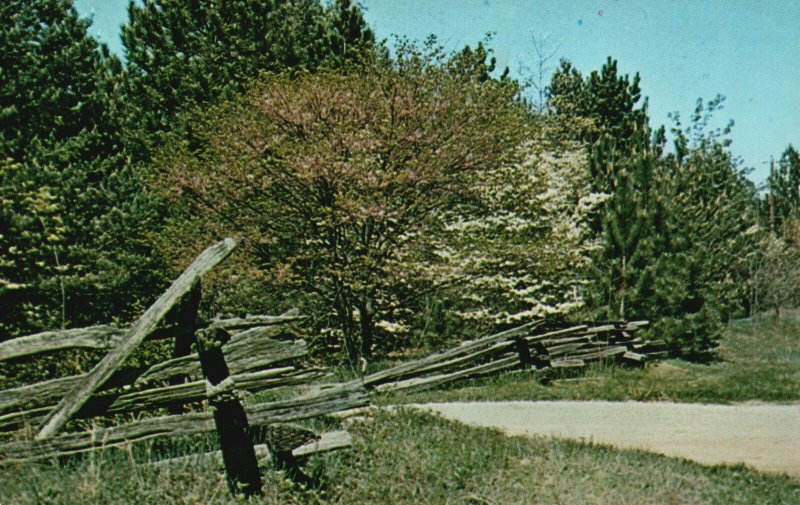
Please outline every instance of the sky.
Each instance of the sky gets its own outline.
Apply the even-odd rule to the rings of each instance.
[[[617,60],[620,73],[640,74],[643,95],[648,96],[651,126],[670,125],[667,113],[678,112],[687,119],[700,97],[708,101],[720,93],[726,97],[724,109],[716,114],[715,127],[734,119],[731,150],[742,159],[744,166],[752,168],[750,178],[759,183],[768,176],[770,156],[778,158],[790,143],[800,148],[800,0],[663,0],[659,2],[640,0],[361,0],[365,17],[379,39],[402,35],[419,41],[434,33],[447,50],[455,50],[484,39],[487,33],[493,33],[490,44],[501,68],[508,67],[513,77],[521,77],[537,62],[531,37],[546,38],[546,49],[555,55],[548,65],[550,75],[561,57],[570,60],[584,75],[601,67],[609,55]],[[109,45],[110,50],[123,56],[118,28],[127,21],[127,0],[73,0],[79,12],[94,19],[90,33]]]

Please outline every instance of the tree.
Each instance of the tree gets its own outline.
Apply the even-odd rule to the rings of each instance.
[[[0,87],[0,158],[3,208],[0,218],[0,300],[4,307],[0,320],[0,339],[19,332],[92,320],[101,313],[103,284],[111,280],[95,270],[103,254],[98,254],[98,242],[107,231],[103,216],[124,207],[125,195],[119,192],[126,177],[121,169],[125,156],[121,144],[116,113],[119,61],[86,33],[90,22],[79,17],[69,0],[12,1],[0,5],[0,61],[3,77]]]
[[[139,156],[148,153],[152,146],[160,145],[161,133],[183,128],[183,122],[176,119],[182,114],[241,92],[248,81],[264,70],[276,71],[285,68],[312,70],[326,64],[339,65],[358,56],[361,51],[372,46],[374,37],[357,8],[348,0],[338,0],[323,8],[317,0],[229,0],[222,2],[209,2],[194,0],[146,0],[140,5],[131,1],[129,8],[129,22],[121,29],[127,62],[127,98],[131,128],[138,130]]]
[[[0,157],[21,161],[30,150],[69,142],[69,152],[63,154],[90,159],[109,154],[110,146],[77,141],[76,137],[91,135],[98,136],[108,135],[112,125],[110,114],[115,74],[120,70],[119,61],[109,55],[106,48],[87,35],[89,21],[79,18],[69,0],[11,0],[0,5],[0,41],[3,78],[0,82],[0,98],[3,112],[0,118]]]
[[[0,198],[3,202],[0,222],[0,300],[5,309],[0,317],[0,337],[48,328],[94,323],[115,318],[125,319],[138,310],[138,302],[162,285],[164,269],[148,247],[143,233],[158,214],[149,197],[141,192],[139,181],[130,164],[120,125],[120,62],[86,33],[90,22],[80,18],[69,0],[8,1],[0,7],[2,72],[5,78],[0,85],[3,110],[0,143]]]
[[[618,75],[616,62],[610,58],[600,71],[592,72],[586,79],[566,60],[552,78],[550,104],[555,116],[564,118],[573,139],[584,141],[590,154],[591,184],[594,191],[608,195],[591,225],[602,245],[593,260],[594,274],[589,300],[597,315],[607,318],[644,318],[655,321],[651,333],[667,340],[676,354],[698,356],[707,352],[719,338],[725,319],[741,311],[748,289],[748,267],[756,252],[754,234],[750,232],[755,223],[755,191],[728,150],[729,141],[724,138],[731,128],[708,131],[711,115],[722,107],[722,96],[707,103],[700,100],[685,130],[675,115],[675,152],[664,157],[665,128],[652,132],[648,126],[647,101],[638,106],[641,96],[638,73],[633,79]]]
[[[600,71],[594,70],[586,78],[567,60],[562,60],[559,67],[553,75],[549,88],[549,105],[555,114],[574,119],[573,139],[586,141],[591,144],[598,140],[604,133],[620,142],[631,139],[647,129],[648,122],[647,109],[647,100],[637,108],[641,95],[639,73],[635,74],[632,81],[627,75],[619,76],[617,68],[617,61],[609,57]]]
[[[798,243],[800,224],[795,217],[785,223],[787,238],[766,234],[761,243],[763,254],[759,256],[760,261],[753,275],[753,281],[757,296],[757,311],[760,306],[774,310],[776,319],[780,318],[781,308],[796,306],[800,293],[800,243]]]
[[[568,141],[552,143],[543,138],[552,133],[545,124],[518,148],[523,154],[521,161],[474,173],[468,178],[475,196],[470,202],[443,209],[438,220],[444,225],[438,234],[433,260],[417,263],[416,268],[446,287],[439,292],[452,303],[452,309],[477,333],[515,325],[541,318],[566,319],[584,308],[583,294],[588,276],[590,257],[596,246],[589,226],[591,217],[604,200],[603,196],[591,192],[586,154],[579,144]]]
[[[665,184],[659,188],[668,215],[658,230],[663,239],[659,246],[659,253],[653,263],[653,286],[646,302],[646,312],[656,321],[651,331],[668,341],[677,355],[704,356],[717,342],[726,322],[732,315],[742,314],[750,283],[750,265],[757,253],[757,214],[755,186],[747,179],[728,149],[730,143],[726,137],[732,125],[719,129],[709,130],[708,126],[714,113],[721,109],[724,97],[718,96],[709,102],[698,100],[689,125],[684,129],[677,114],[672,132],[675,139],[675,151],[664,158]]]
[[[409,320],[407,298],[419,299],[419,289],[436,281],[418,277],[407,263],[433,258],[434,245],[428,240],[441,225],[436,211],[472,198],[467,174],[490,170],[515,159],[516,147],[525,133],[524,110],[515,99],[517,88],[513,83],[481,79],[466,71],[458,58],[447,58],[431,45],[424,50],[401,44],[395,60],[379,59],[358,73],[264,74],[243,99],[215,110],[195,129],[206,147],[194,152],[186,142],[176,142],[163,154],[161,163],[173,200],[186,206],[187,217],[194,214],[195,237],[231,233],[240,237],[249,256],[247,269],[286,299],[306,301],[307,309],[318,316],[321,328],[339,336],[345,356],[352,362],[371,355],[376,334]]]
[[[660,177],[656,150],[650,146],[646,131],[639,136],[639,145],[631,147],[631,142],[619,141],[605,133],[593,147],[591,162],[592,185],[595,191],[608,195],[600,210],[595,226],[598,230],[601,247],[594,259],[595,285],[594,305],[609,319],[625,319],[631,317],[641,317],[641,303],[648,284],[652,281],[647,269],[660,247],[658,234],[659,222],[663,216],[657,193],[659,189]]]
[[[556,44],[554,48],[549,48],[548,45],[549,34],[536,34],[532,32],[530,37],[534,60],[532,67],[525,64],[520,67],[520,72],[525,78],[525,84],[531,87],[533,92],[532,107],[535,111],[541,114],[546,112],[547,108],[547,97],[551,89],[547,86],[546,78],[550,71],[549,62],[558,52],[563,44],[563,41]]]
[[[768,180],[769,194],[771,208],[770,224],[776,232],[790,216],[795,215],[800,207],[800,153],[790,144],[783,153],[777,165],[777,169],[770,173]]]
[[[631,81],[627,75],[619,76],[617,62],[609,57],[599,72],[594,70],[586,79],[565,59],[553,76],[549,89],[551,111],[569,126],[568,137],[584,143],[589,154],[590,186],[592,192],[608,195],[595,214],[590,224],[601,246],[596,252],[593,263],[594,280],[590,292],[590,304],[605,318],[625,318],[636,314],[641,293],[648,281],[647,266],[656,250],[656,228],[660,213],[657,196],[658,174],[658,160],[662,139],[651,137],[647,113],[647,101],[638,106],[641,96],[638,73]]]

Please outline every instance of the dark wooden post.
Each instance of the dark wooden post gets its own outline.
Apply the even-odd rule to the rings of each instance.
[[[514,339],[516,348],[519,358],[521,366],[523,370],[529,370],[531,367],[531,357],[529,345],[526,339],[522,337],[518,337]]]
[[[532,362],[537,369],[540,369],[550,367],[549,355],[547,350],[545,346],[540,342],[533,342],[531,346],[536,353],[536,357],[532,359]]]
[[[176,358],[189,355],[191,351],[191,346],[194,341],[194,334],[198,327],[197,319],[199,304],[201,297],[201,283],[198,281],[191,291],[187,294],[182,303],[177,309],[177,313],[174,319],[175,326],[172,331],[175,339],[173,354],[173,358]],[[182,384],[187,380],[187,375],[177,375],[170,378],[169,382],[172,386]],[[175,405],[169,408],[170,413],[179,414],[185,410],[183,405]]]
[[[229,487],[232,494],[242,494],[246,496],[261,494],[262,481],[245,411],[236,393],[222,350],[222,345],[229,339],[229,335],[225,330],[218,328],[210,328],[195,332],[200,363],[204,375],[207,381],[207,394],[219,437]]]

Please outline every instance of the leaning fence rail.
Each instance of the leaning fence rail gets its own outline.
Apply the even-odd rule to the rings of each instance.
[[[29,384],[0,391],[0,456],[0,465],[56,456],[63,456],[150,439],[217,432],[231,492],[255,495],[262,489],[257,457],[263,456],[267,446],[255,444],[251,428],[306,419],[368,405],[366,391],[356,384],[333,387],[285,400],[243,404],[241,395],[279,387],[305,385],[320,377],[323,371],[306,365],[307,345],[286,331],[288,325],[301,319],[296,315],[257,315],[200,321],[197,311],[201,295],[200,278],[229,255],[236,244],[229,238],[204,250],[158,300],[128,328],[105,326],[45,332],[0,343],[0,362],[77,348],[108,350],[107,354],[87,373]],[[174,338],[173,357],[147,367],[125,367],[126,360],[145,340]],[[347,436],[323,434],[316,443],[297,448],[301,456],[346,446]],[[103,416],[112,424],[87,430],[75,429],[75,421]],[[162,414],[120,422],[116,415],[158,411]],[[207,410],[187,412],[181,407],[194,402],[206,402]],[[25,437],[19,428],[37,426],[35,437]]]

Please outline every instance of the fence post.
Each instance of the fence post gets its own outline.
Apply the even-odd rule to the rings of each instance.
[[[516,348],[519,358],[521,366],[523,370],[529,370],[531,367],[531,357],[529,345],[526,339],[522,337],[518,337],[514,339]]]
[[[257,459],[245,411],[238,397],[222,351],[222,345],[229,339],[229,335],[225,330],[214,327],[197,331],[195,335],[202,372],[206,379],[207,395],[213,414],[218,434],[229,487],[232,494],[250,496],[260,494],[262,485]]]
[[[536,356],[532,360],[533,365],[538,369],[550,367],[551,364],[549,358],[549,354],[547,348],[540,342],[534,342],[530,345],[534,350],[536,352]]]
[[[183,357],[191,353],[191,346],[194,341],[194,334],[198,327],[197,321],[198,309],[202,291],[200,281],[198,281],[191,291],[187,294],[179,307],[177,307],[177,312],[174,323],[176,324],[172,331],[175,339],[173,351],[173,358]],[[187,375],[177,375],[170,378],[169,383],[172,385],[180,385],[187,381]],[[184,405],[179,404],[170,407],[168,410],[173,414],[179,414],[185,411]]]

